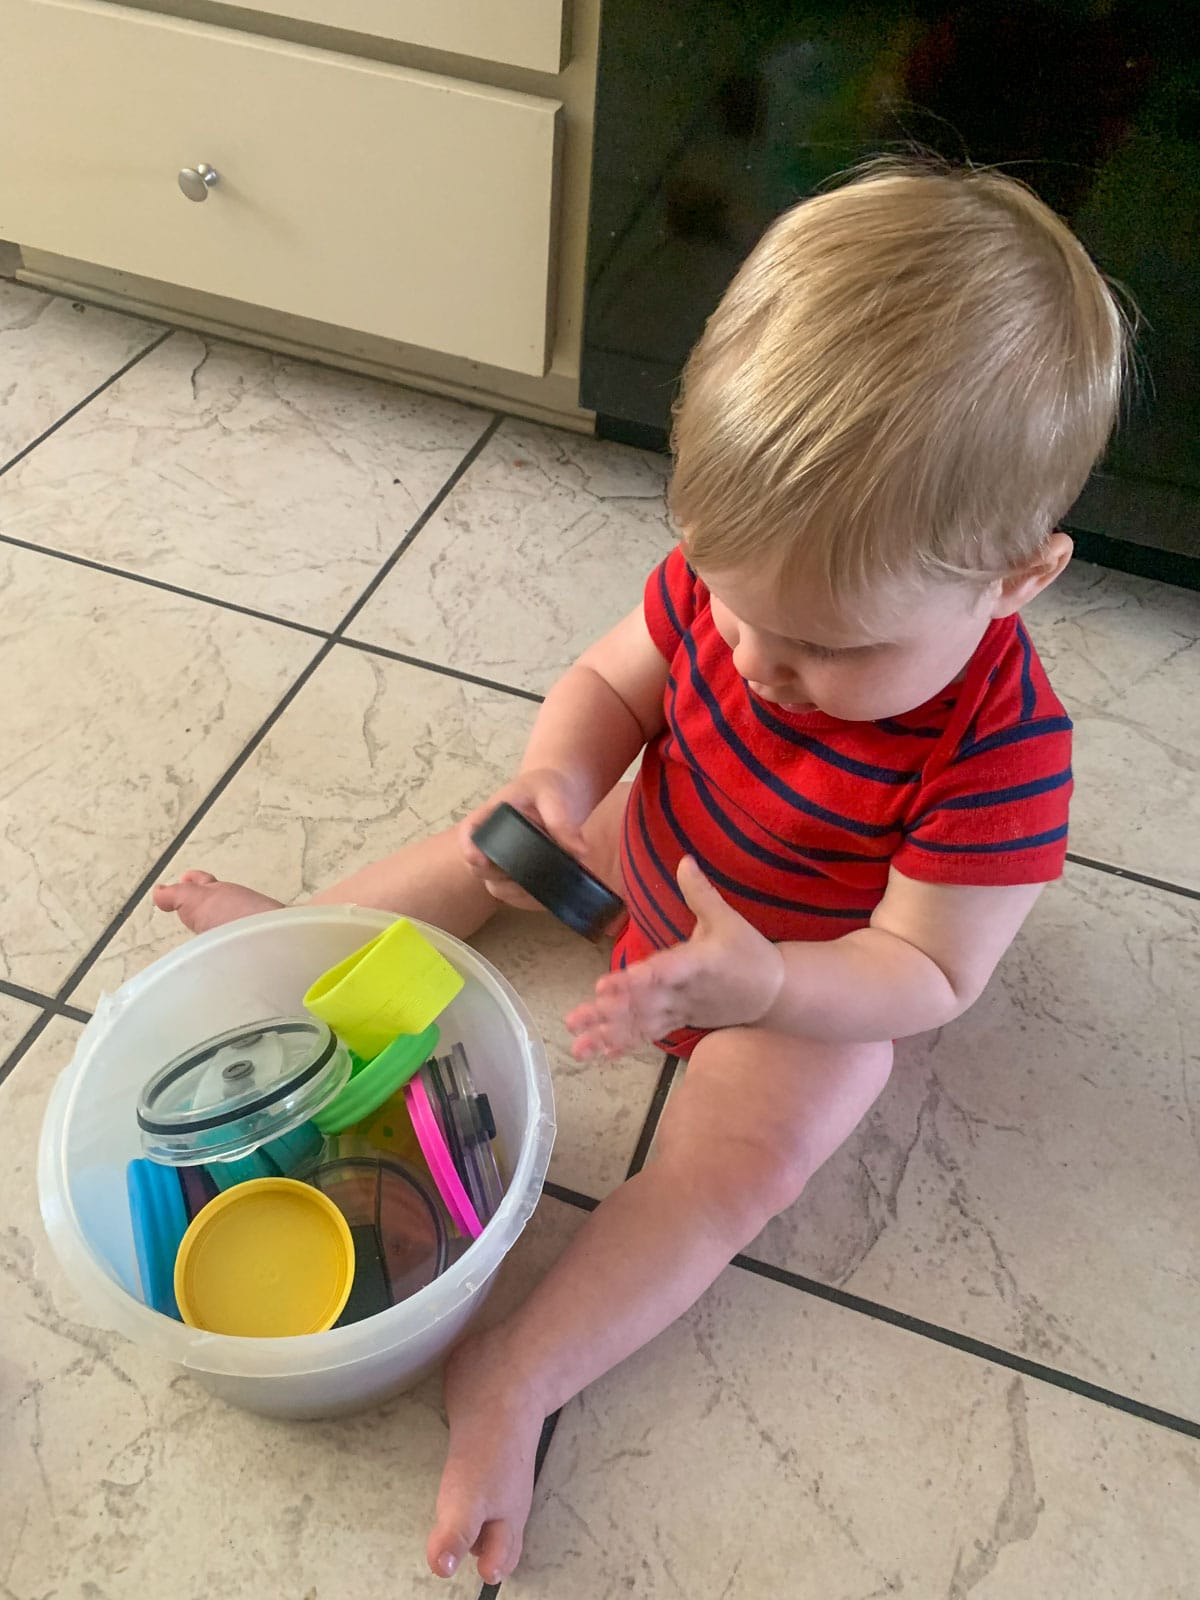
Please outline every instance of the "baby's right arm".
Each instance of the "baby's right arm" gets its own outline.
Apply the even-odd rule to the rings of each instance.
[[[468,817],[462,826],[463,849],[471,865],[483,875],[494,876],[495,871],[471,842],[471,832],[504,800],[536,821],[570,852],[579,856],[583,848],[581,830],[584,822],[645,746],[664,726],[663,700],[669,667],[653,642],[640,604],[599,640],[590,646],[549,691],[539,712],[517,776]]]

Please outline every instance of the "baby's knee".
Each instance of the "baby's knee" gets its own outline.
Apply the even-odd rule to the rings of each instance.
[[[857,1125],[886,1083],[893,1058],[890,1044],[838,1046],[761,1035],[755,1030],[724,1030],[705,1039],[693,1055],[682,1087],[668,1105],[656,1143],[661,1158],[673,1165],[694,1190],[698,1207],[719,1217],[743,1243],[754,1237],[769,1220],[795,1203],[813,1175]]]

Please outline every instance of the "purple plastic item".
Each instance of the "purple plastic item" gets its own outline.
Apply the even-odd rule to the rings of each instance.
[[[179,1180],[182,1191],[185,1208],[189,1222],[218,1194],[218,1186],[205,1169],[199,1166],[177,1167]]]

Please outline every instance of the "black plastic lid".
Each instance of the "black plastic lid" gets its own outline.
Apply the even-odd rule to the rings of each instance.
[[[544,832],[512,806],[502,802],[472,833],[473,844],[491,861],[568,927],[588,938],[600,937],[624,908],[621,900]]]

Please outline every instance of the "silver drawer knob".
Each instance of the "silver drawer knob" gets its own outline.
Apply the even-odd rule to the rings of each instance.
[[[202,202],[207,199],[209,191],[219,180],[219,175],[216,169],[201,161],[194,168],[186,167],[179,172],[178,179],[179,188],[190,201]]]

